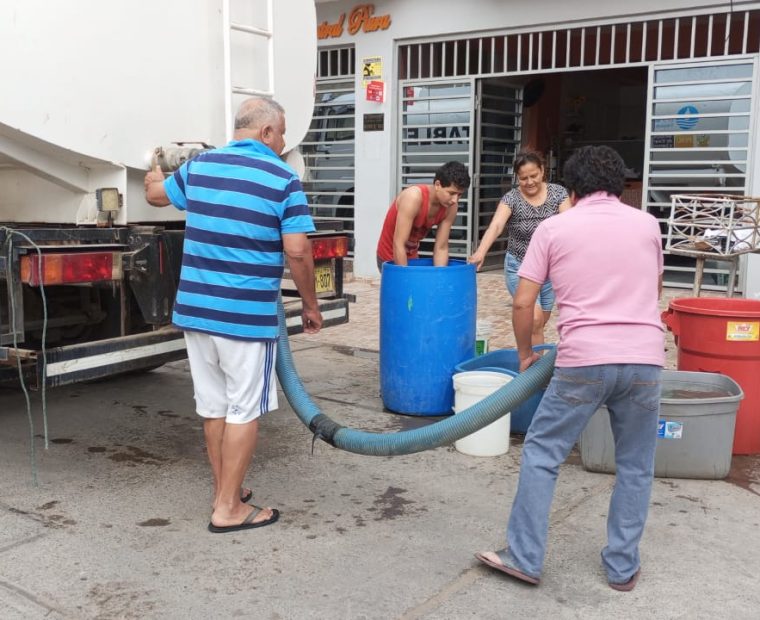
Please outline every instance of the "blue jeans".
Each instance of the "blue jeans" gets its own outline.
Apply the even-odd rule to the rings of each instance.
[[[647,516],[652,484],[661,388],[661,367],[637,364],[610,364],[584,367],[557,368],[529,428],[524,443],[519,481],[507,528],[507,539],[510,564],[531,576],[539,578],[543,567],[550,512],[558,470],[593,414],[603,403],[608,406],[615,443],[616,480],[610,503],[607,522],[607,545],[602,552],[602,561],[611,583],[625,583],[639,568],[639,544]]]
[[[506,285],[512,297],[514,298],[519,281],[518,271],[522,263],[507,251],[504,267]],[[550,312],[555,304],[555,296],[551,282],[548,280],[542,284],[537,302],[543,311]]]

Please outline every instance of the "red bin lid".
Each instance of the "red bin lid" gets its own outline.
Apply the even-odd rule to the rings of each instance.
[[[680,298],[671,300],[668,307],[673,311],[702,315],[747,318],[760,318],[760,301],[747,299],[713,298]]]

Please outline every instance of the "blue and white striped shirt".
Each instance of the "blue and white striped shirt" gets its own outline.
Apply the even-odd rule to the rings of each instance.
[[[294,171],[263,143],[247,139],[231,142],[225,147],[206,152],[183,164],[164,184],[167,196],[174,206],[187,212],[181,275],[173,315],[173,324],[180,329],[196,331],[237,339],[263,341],[276,340],[278,332],[277,301],[284,264],[282,234],[307,233],[315,230],[301,183]]]

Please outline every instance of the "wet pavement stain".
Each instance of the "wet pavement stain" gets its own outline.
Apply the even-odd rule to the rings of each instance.
[[[679,488],[677,484],[670,480],[668,480],[658,479],[657,481],[661,484],[665,486],[667,486],[673,489]]]
[[[108,458],[118,463],[123,463],[131,466],[139,464],[152,465],[159,465],[169,459],[154,455],[134,446],[126,446],[127,452],[120,452],[109,455]]]
[[[76,525],[76,521],[59,514],[44,514],[37,512],[25,511],[17,508],[9,507],[7,511],[16,514],[26,516],[43,525],[43,527],[54,529],[60,529],[66,526]],[[46,509],[47,503],[39,509]],[[48,503],[54,505],[58,503],[57,501]]]
[[[48,510],[59,504],[59,501],[55,500],[48,502],[39,507],[38,506],[38,510]]]
[[[371,349],[366,349],[342,345],[335,345],[331,348],[336,352],[345,355],[378,361],[379,361],[379,351]]]
[[[760,488],[760,455],[753,455],[749,456],[737,455],[732,457],[732,466],[725,481],[739,487],[756,495],[760,496],[760,490],[752,487],[753,485]]]
[[[158,527],[170,525],[170,520],[163,518],[153,518],[137,523],[138,526],[143,527]]]
[[[176,414],[170,410],[159,410],[156,414],[163,417],[172,418],[177,418],[181,417],[180,415]]]
[[[425,427],[452,416],[420,416],[401,414],[385,410],[383,411],[392,415],[389,418],[389,424],[385,430],[392,431],[399,431],[412,430]]]
[[[676,498],[684,499],[688,501],[696,503],[700,503],[701,501],[699,498],[691,496],[683,495],[676,495]]]
[[[106,452],[106,448],[104,447],[99,446],[95,446],[93,447],[89,447],[88,446],[87,451],[91,453],[102,453]]]
[[[55,439],[50,439],[50,442],[56,444],[68,444],[73,443],[73,439],[67,438],[53,438]]]
[[[380,510],[380,514],[375,519],[376,521],[385,520],[391,520],[409,513],[407,506],[414,504],[412,500],[405,499],[402,495],[407,492],[405,489],[394,487],[388,487],[384,493],[373,502],[376,507]]]

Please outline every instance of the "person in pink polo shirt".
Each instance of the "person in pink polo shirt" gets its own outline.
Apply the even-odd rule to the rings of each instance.
[[[520,279],[513,305],[513,325],[522,372],[538,359],[531,346],[533,308],[543,282],[550,278],[557,298],[559,339],[555,372],[525,437],[519,481],[508,524],[506,550],[475,554],[480,561],[524,582],[538,585],[543,567],[550,509],[559,469],[592,415],[603,405],[608,407],[615,444],[616,478],[607,521],[607,543],[601,554],[609,585],[617,591],[633,590],[640,575],[639,543],[644,529],[652,486],[664,350],[664,333],[657,304],[661,293],[663,264],[660,229],[654,216],[619,202],[624,186],[625,163],[613,149],[605,146],[586,146],[575,152],[564,166],[564,180],[575,208],[543,221],[535,231],[518,275]]]

